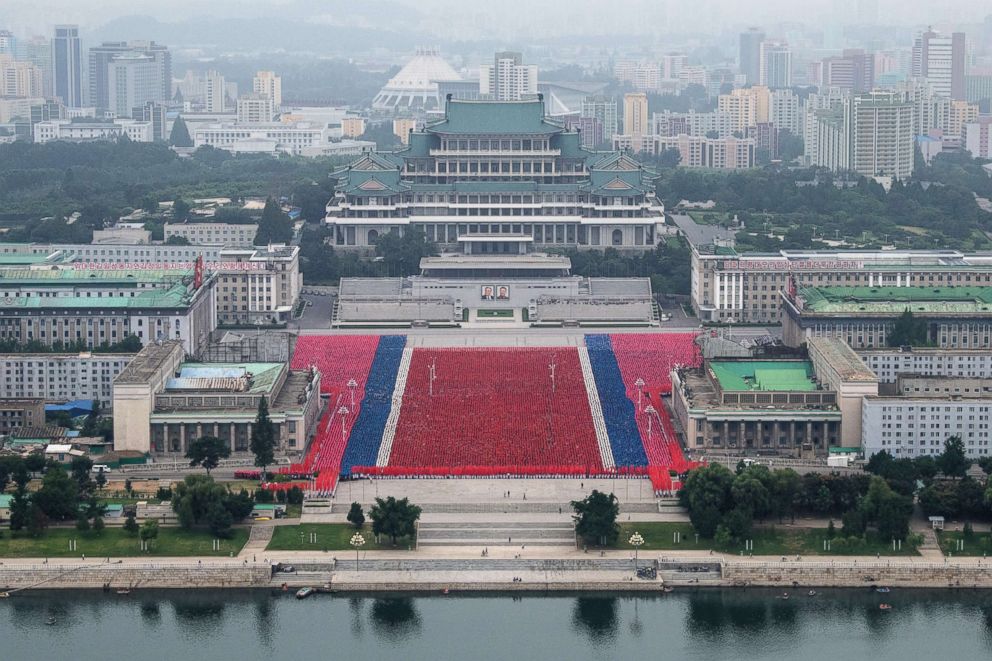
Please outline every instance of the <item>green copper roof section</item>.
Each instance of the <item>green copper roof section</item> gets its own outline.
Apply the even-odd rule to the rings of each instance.
[[[808,361],[711,361],[709,366],[724,391],[812,391],[818,389],[813,377],[812,364]]]
[[[21,296],[0,298],[0,310],[13,309],[104,309],[181,308],[187,305],[191,297],[186,285],[179,283],[167,289],[146,290],[131,296],[96,297],[76,296]]]
[[[967,286],[963,287],[811,287],[800,289],[799,296],[804,302],[804,311],[813,313],[886,314],[898,315],[907,310],[916,313],[983,313],[992,312],[992,287]]]
[[[447,102],[446,118],[425,126],[425,132],[443,134],[502,134],[509,135],[540,134],[544,135],[562,133],[565,128],[544,118],[544,103],[539,100],[512,102],[486,101],[469,101],[453,99]]]
[[[113,264],[109,264],[107,269],[92,269],[69,267],[64,267],[49,269],[0,269],[0,286],[12,286],[20,284],[31,285],[46,285],[59,286],[92,284],[101,286],[114,284],[158,283],[182,280],[184,276],[192,276],[192,269],[163,269],[133,270],[112,268]]]

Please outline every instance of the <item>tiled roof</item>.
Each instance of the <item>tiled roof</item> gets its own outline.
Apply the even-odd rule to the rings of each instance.
[[[447,104],[446,118],[426,126],[425,131],[429,133],[502,134],[554,134],[564,132],[563,127],[544,118],[544,103],[538,100],[514,102],[468,101],[451,99]]]

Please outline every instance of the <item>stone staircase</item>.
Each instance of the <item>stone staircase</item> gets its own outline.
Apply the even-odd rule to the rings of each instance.
[[[574,548],[575,544],[573,524],[565,521],[531,522],[424,522],[418,525],[418,546],[479,546],[484,547],[495,546],[554,546]]]
[[[256,524],[251,526],[248,539],[245,545],[240,552],[238,556],[243,556],[261,553],[265,550],[271,540],[274,533],[275,526],[270,524],[266,525],[260,524]]]

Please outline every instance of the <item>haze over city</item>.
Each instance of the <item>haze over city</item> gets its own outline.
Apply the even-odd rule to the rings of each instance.
[[[475,660],[684,658],[743,661],[985,659],[992,634],[992,5],[958,0],[387,0],[380,2],[293,0],[4,0],[0,8],[0,658],[266,661],[301,658]]]

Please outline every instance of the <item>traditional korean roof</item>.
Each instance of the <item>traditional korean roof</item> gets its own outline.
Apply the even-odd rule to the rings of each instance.
[[[539,99],[522,101],[504,102],[450,99],[447,104],[446,117],[427,126],[424,132],[443,134],[456,134],[460,133],[476,135],[487,134],[524,135],[537,134],[544,135],[562,133],[565,129],[560,125],[545,118],[543,100]]]

